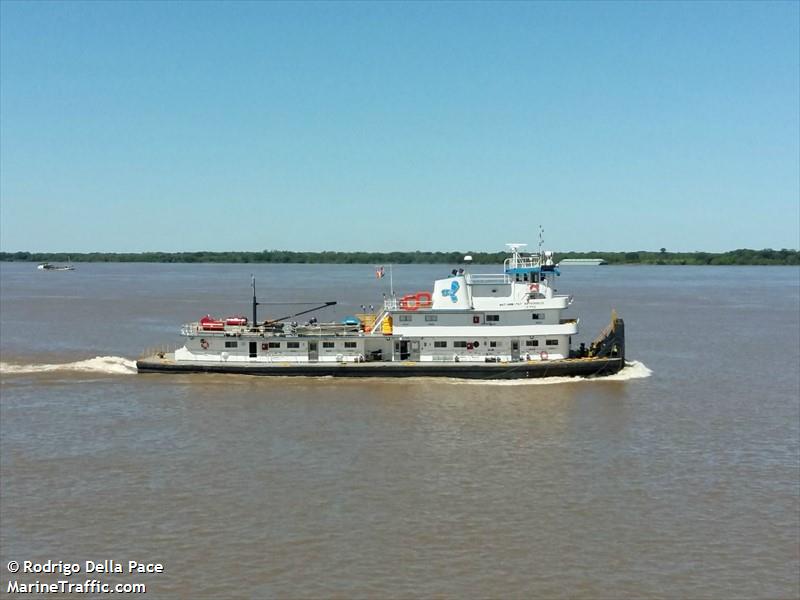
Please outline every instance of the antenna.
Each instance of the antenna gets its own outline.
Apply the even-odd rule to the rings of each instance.
[[[539,224],[539,238],[538,243],[539,249],[539,253],[541,256],[543,244],[543,237],[544,231],[543,227]]]

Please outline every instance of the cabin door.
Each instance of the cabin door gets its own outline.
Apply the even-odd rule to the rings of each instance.
[[[249,345],[249,354],[250,358],[256,358],[257,356],[257,342],[250,342]]]
[[[420,344],[419,340],[409,341],[409,359],[412,361],[420,361]]]
[[[395,343],[395,350],[399,355],[399,360],[403,361],[408,360],[410,355],[409,350],[409,342],[405,340]]]
[[[318,342],[308,342],[308,358],[310,362],[318,362]]]
[[[519,360],[520,356],[520,351],[519,340],[514,339],[511,343],[511,357],[513,361]]]

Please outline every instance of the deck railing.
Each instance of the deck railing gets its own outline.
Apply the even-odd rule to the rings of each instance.
[[[523,269],[536,268],[541,265],[541,257],[537,255],[527,256],[521,256],[517,255],[510,258],[505,259],[504,264],[504,270],[507,271],[511,269],[519,268]]]
[[[504,274],[466,274],[466,280],[468,284],[508,284],[512,282],[512,278],[508,275]]]

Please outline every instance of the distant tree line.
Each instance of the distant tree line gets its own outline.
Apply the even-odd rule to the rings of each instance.
[[[466,254],[470,254],[475,264],[500,264],[507,256],[507,252],[384,252],[298,252],[279,250],[265,250],[261,252],[198,252],[86,253],[60,252],[54,253],[0,252],[0,261],[55,262],[134,262],[165,263],[316,263],[385,265],[390,264],[460,264]],[[740,249],[722,253],[698,252],[668,252],[663,247],[660,251],[610,252],[595,251],[589,252],[557,252],[554,258],[556,262],[566,258],[602,258],[610,264],[706,265],[800,265],[800,251],[787,249],[776,250],[770,249]]]

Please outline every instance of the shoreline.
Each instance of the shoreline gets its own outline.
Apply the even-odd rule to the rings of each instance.
[[[141,252],[135,253],[87,252],[0,252],[0,262],[42,263],[46,262],[137,263],[232,264],[370,264],[374,265],[403,264],[460,264],[465,253],[471,254],[475,265],[496,264],[504,253],[472,252],[332,252],[301,252],[272,250],[260,252],[213,252],[209,251],[189,252]],[[788,249],[774,250],[740,249],[721,253],[699,252],[634,251],[629,252],[555,252],[556,263],[563,259],[601,258],[609,265],[740,266],[800,266],[800,251]]]

